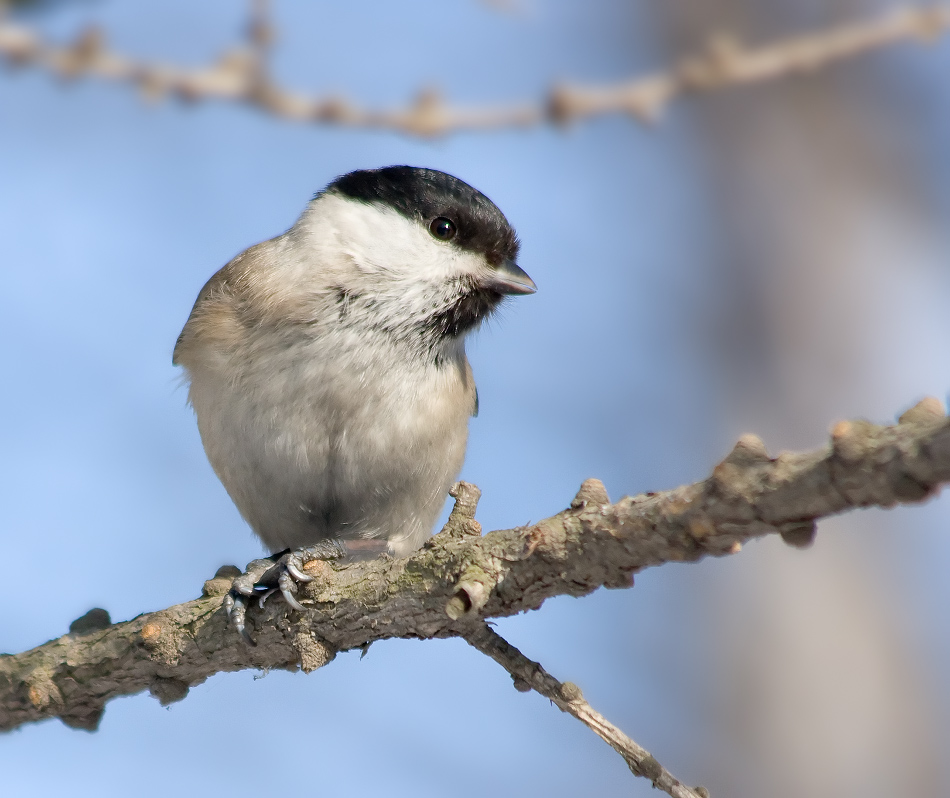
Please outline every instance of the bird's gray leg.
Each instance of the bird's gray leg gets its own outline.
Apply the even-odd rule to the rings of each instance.
[[[258,581],[274,563],[274,557],[251,561],[247,566],[245,572],[234,579],[228,593],[225,597],[223,604],[231,623],[249,645],[256,645],[245,628],[245,618],[248,601],[255,593],[255,586]]]
[[[255,560],[249,563],[245,572],[234,579],[230,590],[224,600],[224,606],[232,625],[250,645],[256,645],[245,628],[246,610],[250,599],[257,598],[261,608],[268,597],[279,589],[289,606],[298,611],[307,609],[293,596],[297,590],[297,583],[310,581],[314,578],[306,574],[303,569],[306,563],[312,560],[333,560],[345,558],[349,554],[343,541],[332,539],[321,541],[314,545],[295,550],[285,550],[267,558]]]

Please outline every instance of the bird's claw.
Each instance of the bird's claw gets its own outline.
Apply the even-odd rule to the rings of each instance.
[[[327,540],[305,548],[284,551],[267,558],[255,560],[249,563],[245,572],[233,580],[231,588],[224,600],[223,605],[231,624],[249,645],[256,645],[246,628],[246,613],[250,599],[257,599],[258,606],[263,609],[265,600],[279,590],[288,605],[301,613],[307,609],[296,598],[297,584],[312,581],[314,577],[308,575],[303,570],[306,563],[312,560],[334,560],[346,557],[348,553],[344,544],[337,540]]]

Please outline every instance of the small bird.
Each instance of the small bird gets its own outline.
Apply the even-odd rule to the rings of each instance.
[[[452,175],[426,168],[393,166],[347,173],[317,193],[289,231],[240,253],[205,284],[177,341],[172,362],[184,367],[203,445],[211,465],[248,524],[271,552],[292,551],[250,564],[248,573],[236,579],[226,603],[233,622],[243,635],[246,600],[263,588],[280,589],[290,606],[303,609],[294,597],[297,582],[310,579],[301,569],[307,559],[410,554],[428,537],[464,459],[469,417],[477,413],[478,401],[473,375],[465,353],[465,338],[510,295],[535,293],[536,285],[516,263],[520,243],[504,215],[486,196]]]

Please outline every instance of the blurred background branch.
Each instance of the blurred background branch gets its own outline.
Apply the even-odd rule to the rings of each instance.
[[[27,26],[0,21],[0,56],[9,66],[38,68],[70,81],[88,76],[133,86],[150,102],[170,96],[191,102],[222,100],[246,104],[271,115],[295,121],[394,131],[429,138],[462,131],[572,123],[595,116],[625,114],[646,122],[656,119],[673,100],[685,94],[715,91],[816,71],[843,60],[906,41],[930,42],[950,29],[950,5],[909,6],[893,9],[882,15],[751,48],[723,32],[709,36],[705,50],[684,59],[670,71],[609,85],[555,85],[543,100],[468,108],[447,103],[436,89],[420,89],[415,102],[402,109],[368,109],[343,96],[316,97],[285,88],[272,79],[266,66],[276,37],[267,0],[252,0],[245,43],[224,53],[214,64],[195,68],[138,59],[110,50],[105,30],[89,26],[69,44],[55,44]]]

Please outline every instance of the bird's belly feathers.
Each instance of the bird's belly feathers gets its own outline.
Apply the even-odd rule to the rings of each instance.
[[[213,378],[192,381],[190,394],[209,461],[245,519],[272,551],[309,545],[327,537],[384,539],[392,553],[400,557],[419,547],[430,532],[463,461],[474,388],[462,354],[440,366],[427,363],[391,374],[391,361],[359,364],[338,355],[328,361],[316,357],[302,361],[297,351],[284,364],[277,354],[258,372],[248,363],[242,380],[236,384]]]

